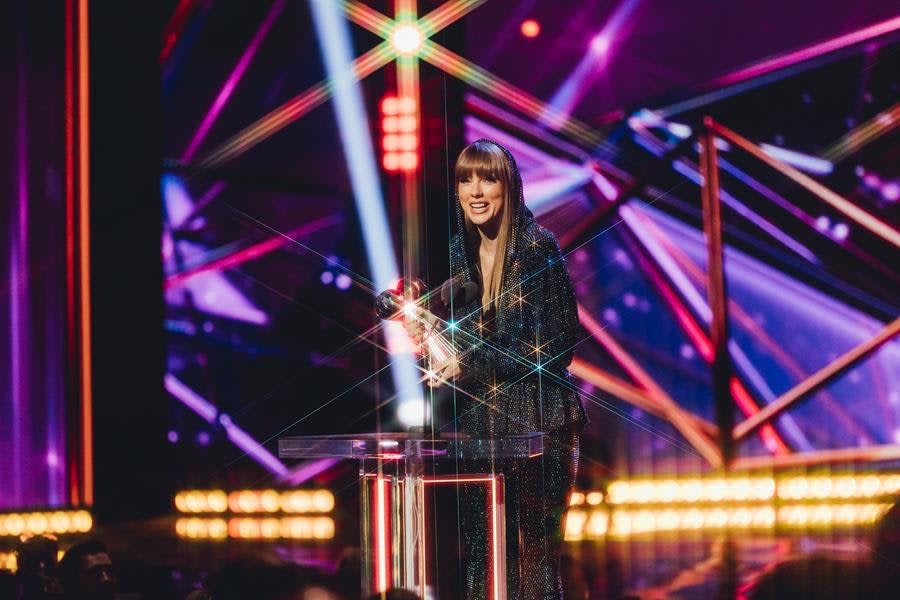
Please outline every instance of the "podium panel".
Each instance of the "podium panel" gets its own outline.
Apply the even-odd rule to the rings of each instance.
[[[484,465],[499,461],[527,460],[541,455],[543,451],[543,433],[533,433],[481,439],[457,435],[431,437],[400,433],[289,437],[279,439],[279,455],[282,459],[343,458],[359,460],[360,466],[360,524],[363,596],[399,587],[414,592],[421,597],[435,598],[438,585],[436,563],[439,558],[432,524],[444,516],[436,514],[431,495],[438,488],[455,486],[462,499],[483,498],[488,537],[485,560],[487,565],[486,598],[501,600],[506,597],[506,536],[503,474],[483,471]],[[465,492],[471,486],[482,486],[481,493],[472,494]],[[482,471],[464,472],[475,465]],[[467,506],[467,510],[483,510],[478,507]]]

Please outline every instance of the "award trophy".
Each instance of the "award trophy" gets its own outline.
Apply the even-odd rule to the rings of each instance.
[[[378,318],[386,320],[401,321],[408,319],[414,320],[423,327],[424,332],[422,343],[428,367],[428,378],[430,385],[438,382],[439,374],[434,368],[447,364],[457,353],[457,349],[452,340],[447,337],[445,322],[426,307],[429,296],[427,286],[419,279],[401,279],[396,289],[385,290],[377,296],[375,303],[375,313]],[[467,284],[476,288],[475,284]]]

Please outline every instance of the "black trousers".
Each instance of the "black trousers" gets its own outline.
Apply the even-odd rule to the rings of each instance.
[[[550,432],[545,435],[543,456],[527,460],[506,461],[466,466],[470,469],[503,473],[505,482],[507,595],[508,600],[555,600],[563,598],[560,570],[560,555],[562,544],[562,520],[575,479],[579,452],[579,441],[582,425],[578,424]],[[483,511],[488,499],[486,486],[469,486],[461,512],[461,524],[463,547],[463,571],[466,600],[480,600],[490,598],[488,556],[490,545],[488,515]]]

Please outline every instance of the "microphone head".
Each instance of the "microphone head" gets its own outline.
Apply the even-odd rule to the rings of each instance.
[[[378,318],[383,319],[398,319],[406,301],[415,301],[427,294],[428,289],[426,285],[422,280],[417,278],[413,279],[401,278],[394,289],[389,289],[382,292],[375,298],[375,313]]]
[[[396,317],[402,309],[403,303],[403,297],[394,290],[389,289],[382,292],[376,297],[374,306],[375,314],[379,319],[388,320]]]
[[[466,305],[472,302],[478,298],[480,289],[477,283],[472,281],[465,281],[460,277],[449,279],[442,284],[440,291],[440,301],[445,310],[449,313],[451,306],[455,304]]]
[[[468,304],[474,301],[480,296],[480,290],[478,284],[472,281],[467,281],[462,287],[462,304]]]

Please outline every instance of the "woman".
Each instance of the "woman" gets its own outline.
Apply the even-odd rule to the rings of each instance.
[[[580,433],[586,419],[579,397],[567,379],[576,339],[577,311],[571,282],[554,235],[539,225],[524,203],[521,175],[510,152],[495,142],[481,139],[464,148],[455,165],[457,233],[451,238],[450,255],[453,280],[478,282],[481,292],[480,302],[452,307],[456,326],[455,342],[462,348],[458,360],[439,367],[440,380],[451,381],[458,390],[456,417],[459,431],[478,437],[546,431],[543,456],[514,464],[498,461],[478,466],[504,473],[506,494],[507,598],[524,599],[562,598],[559,563],[562,536],[561,521],[575,477]],[[462,527],[469,559],[464,567],[468,598],[484,598],[489,577],[484,558],[487,554],[487,523],[483,514],[464,513]],[[483,499],[471,498],[467,505],[483,505]]]

